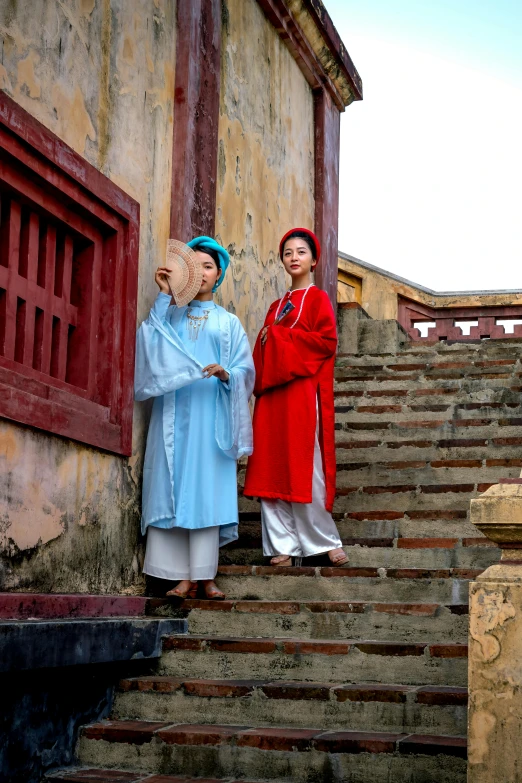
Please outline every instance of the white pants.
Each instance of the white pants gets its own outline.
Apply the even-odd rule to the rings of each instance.
[[[219,526],[192,530],[180,528],[162,529],[149,526],[147,532],[146,552],[143,570],[145,574],[169,580],[189,580],[193,581],[214,579],[217,573],[219,552]]]
[[[293,503],[278,499],[261,499],[261,510],[263,549],[265,556],[284,555],[299,557],[314,555],[341,547],[342,545],[335,523],[330,513],[325,510],[326,489],[322,464],[322,457],[317,432],[315,438],[312,490],[312,504]]]

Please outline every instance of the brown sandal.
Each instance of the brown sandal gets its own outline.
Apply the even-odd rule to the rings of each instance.
[[[197,594],[198,586],[198,582],[191,582],[189,588],[185,591],[179,591],[177,587],[167,592],[166,595],[168,597],[174,597],[182,599],[192,598],[196,598]]]
[[[292,556],[285,556],[284,559],[277,562],[273,562],[279,557],[284,557],[281,555],[273,557],[270,561],[271,566],[278,567],[288,567],[292,566]]]

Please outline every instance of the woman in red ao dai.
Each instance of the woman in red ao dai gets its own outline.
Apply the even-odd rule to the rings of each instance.
[[[284,297],[271,304],[254,349],[255,372],[254,451],[248,462],[244,495],[261,499],[263,549],[273,565],[292,565],[292,557],[313,556],[327,551],[332,564],[343,565],[348,562],[335,524],[331,515],[335,494],[335,459],[333,377],[337,338],[335,316],[327,294],[312,283],[312,273],[320,258],[320,244],[315,234],[307,229],[297,228],[287,233],[281,241],[279,250],[284,267],[293,282]]]

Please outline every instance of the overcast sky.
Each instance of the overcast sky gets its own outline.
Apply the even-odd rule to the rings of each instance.
[[[522,289],[522,0],[325,0],[326,6],[363,80],[364,100],[349,106],[341,119],[340,250],[435,290]]]

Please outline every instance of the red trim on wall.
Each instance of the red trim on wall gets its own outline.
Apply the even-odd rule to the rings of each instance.
[[[221,56],[221,0],[177,0],[177,36],[174,107],[173,159],[170,236],[186,242],[200,234],[214,236],[215,224]]]
[[[266,17],[275,28],[279,36],[287,47],[295,60],[310,86],[313,90],[323,88],[328,90],[339,111],[344,111],[345,106],[344,101],[336,86],[328,74],[292,15],[286,6],[284,0],[257,0]]]
[[[355,100],[362,100],[363,96],[362,80],[326,9],[321,0],[304,0],[304,4],[318,26],[326,42],[332,51],[336,53],[341,62],[341,66],[347,78],[351,83]]]
[[[139,204],[121,190],[2,92],[0,92],[0,349],[0,416],[120,454],[131,455],[132,439],[133,383],[139,240]]]
[[[339,174],[340,126],[340,114],[327,91],[323,89],[314,93],[315,136],[315,230],[322,244],[322,255],[315,274],[316,284],[327,292],[335,312],[337,305],[338,261]]]

